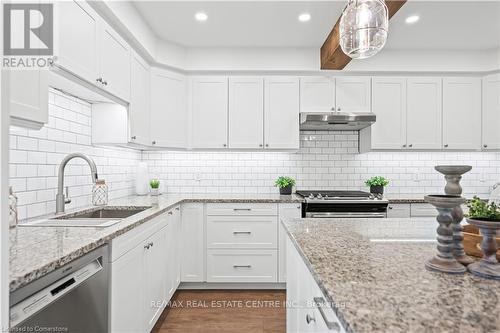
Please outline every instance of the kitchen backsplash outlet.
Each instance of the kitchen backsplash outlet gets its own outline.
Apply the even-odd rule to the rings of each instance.
[[[33,130],[11,127],[10,144],[10,182],[18,197],[19,219],[29,218],[55,212],[55,197],[57,190],[57,177],[59,164],[65,155],[74,152],[80,152],[88,155],[93,158],[97,165],[99,178],[104,179],[109,187],[109,198],[116,198],[132,194],[134,190],[134,179],[137,166],[141,158],[141,153],[133,150],[102,148],[91,146],[91,112],[90,105],[82,100],[67,96],[55,90],[49,90],[49,123],[40,130]],[[92,183],[88,166],[84,161],[75,159],[68,164],[66,169],[65,186],[69,186],[69,192],[72,202],[67,205],[67,209],[91,205]]]
[[[381,175],[392,181],[386,191],[388,197],[420,197],[427,193],[441,193],[445,183],[442,176],[433,169],[436,164],[468,164],[473,166],[473,170],[464,176],[462,182],[465,196],[479,195],[483,197],[488,197],[492,185],[500,180],[500,153],[494,152],[377,152],[358,154],[358,133],[353,131],[337,132],[315,131],[302,131],[301,136],[301,149],[294,153],[281,152],[143,152],[142,160],[148,162],[150,172],[166,182],[168,192],[227,193],[278,193],[278,189],[273,186],[274,180],[281,175],[289,175],[297,179],[297,189],[356,189],[367,190],[363,181],[375,175]]]

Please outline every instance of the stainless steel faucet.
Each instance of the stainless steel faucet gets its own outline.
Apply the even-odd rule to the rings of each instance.
[[[71,160],[75,158],[81,158],[89,164],[91,171],[92,180],[95,184],[98,178],[97,169],[95,162],[89,157],[83,154],[79,153],[74,153],[66,156],[62,161],[59,167],[58,180],[58,191],[56,197],[56,214],[64,213],[65,209],[65,204],[71,202],[68,193],[64,194],[63,192],[64,188],[64,174],[67,163]]]

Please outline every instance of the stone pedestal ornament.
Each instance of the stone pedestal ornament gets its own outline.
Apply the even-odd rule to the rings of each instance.
[[[437,239],[438,243],[437,248],[437,253],[435,257],[429,260],[426,264],[426,268],[430,270],[452,274],[462,274],[466,272],[466,268],[456,260],[453,254],[454,245],[453,236],[453,232],[451,226],[453,222],[452,212],[454,208],[464,203],[465,199],[459,196],[443,195],[425,195],[425,201],[434,206],[438,211],[437,219],[439,226],[437,229]]]
[[[496,235],[498,230],[500,230],[500,222],[498,221],[479,220],[473,219],[467,219],[467,222],[479,228],[483,239],[481,243],[481,249],[483,253],[483,258],[478,262],[473,263],[468,266],[468,270],[473,274],[482,277],[492,279],[500,280],[500,264],[496,258],[497,248]]]
[[[474,259],[467,255],[464,250],[463,243],[463,228],[461,224],[464,214],[461,206],[458,206],[453,209],[452,214],[453,220],[452,224],[453,236],[453,254],[455,257],[461,264],[468,265],[474,262]],[[461,196],[462,192],[462,188],[460,182],[462,175],[466,173],[472,169],[472,167],[467,165],[442,165],[434,167],[436,168],[434,169],[444,175],[447,182],[445,188],[445,194],[450,195]]]

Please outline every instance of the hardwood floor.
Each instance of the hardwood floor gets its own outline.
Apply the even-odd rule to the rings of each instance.
[[[286,295],[285,291],[277,290],[179,290],[173,297],[169,307],[165,310],[152,332],[157,333],[247,333],[286,333],[286,311],[285,307]]]

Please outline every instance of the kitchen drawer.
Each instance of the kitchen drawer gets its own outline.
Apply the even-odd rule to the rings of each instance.
[[[207,282],[277,282],[277,250],[207,250]]]
[[[207,204],[207,216],[223,216],[230,215],[228,216],[241,215],[268,216],[277,216],[277,204],[269,203],[222,203],[220,204]]]
[[[277,216],[207,216],[207,248],[244,248],[251,249],[256,248],[273,249],[277,249],[278,229]]]
[[[310,323],[314,325],[313,332],[332,332],[345,333],[345,330],[342,325],[340,321],[334,311],[331,307],[332,304],[328,304],[325,297],[312,276],[309,273],[309,282],[312,288],[312,299],[308,300],[314,305],[314,309],[312,309],[313,317],[316,320]],[[341,306],[341,304],[337,304],[337,306]]]
[[[409,218],[410,216],[411,209],[410,204],[390,204],[388,205],[387,216],[389,218]]]
[[[431,205],[426,203],[412,203],[411,206],[411,217],[436,217],[438,214],[437,210]]]

